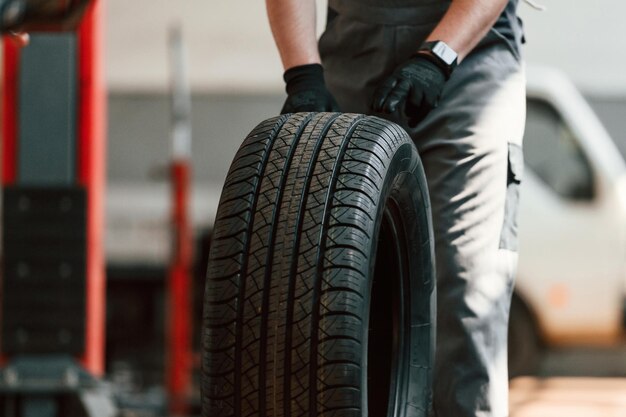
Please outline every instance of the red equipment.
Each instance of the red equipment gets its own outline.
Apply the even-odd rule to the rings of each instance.
[[[169,410],[172,415],[182,415],[188,412],[191,383],[192,352],[191,339],[191,304],[190,289],[192,281],[193,239],[189,214],[191,170],[191,99],[190,88],[187,81],[186,60],[180,27],[175,27],[170,33],[170,45],[172,80],[172,102],[171,106],[172,116],[172,160],[170,170],[172,189],[172,215],[173,249],[168,284],[168,304],[170,313],[167,332],[168,336],[167,383],[169,398]]]
[[[32,0],[8,2],[23,5],[21,17],[14,28],[32,31],[30,46],[20,50],[10,39],[4,39],[4,59],[2,112],[3,260],[1,340],[2,363],[0,371],[0,414],[8,417],[28,415],[55,416],[67,415],[110,416],[114,411],[112,403],[98,380],[104,370],[105,287],[103,241],[104,220],[103,203],[105,180],[105,93],[102,66],[102,3],[98,0],[57,2]],[[87,389],[96,392],[97,406],[87,404],[83,398]]]

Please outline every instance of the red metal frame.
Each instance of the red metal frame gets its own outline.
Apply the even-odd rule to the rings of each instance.
[[[78,40],[79,103],[77,157],[77,185],[83,186],[87,191],[87,221],[86,330],[85,351],[80,360],[84,367],[94,375],[101,376],[104,370],[105,322],[105,275],[104,244],[104,217],[106,104],[105,86],[103,72],[103,24],[102,1],[94,0],[87,10],[80,25],[77,30]],[[4,187],[15,182],[17,170],[18,124],[17,120],[19,63],[20,49],[11,39],[4,38],[4,62],[2,80],[2,183]],[[0,361],[6,359],[0,356]]]
[[[85,353],[81,360],[86,369],[96,375],[101,375],[104,371],[105,323],[105,270],[104,247],[104,213],[106,134],[106,96],[103,66],[103,1],[95,0],[89,7],[78,30],[79,82],[79,92],[78,161],[78,182],[86,188],[88,217],[87,232],[87,277],[86,296],[87,300]]]
[[[2,183],[4,186],[12,184],[15,180],[16,175],[17,139],[17,116],[16,109],[17,105],[18,71],[18,65],[20,54],[20,49],[14,41],[5,36],[3,40],[4,56],[2,82],[2,116],[1,120],[2,126]]]
[[[189,196],[190,168],[187,161],[174,161],[171,167],[173,205],[172,217],[174,238],[173,253],[168,285],[169,311],[168,336],[168,351],[167,370],[168,376],[167,387],[170,398],[169,407],[171,413],[175,415],[184,415],[187,411],[189,390],[191,383],[192,350],[191,345],[191,299],[190,295],[192,262],[193,254],[191,225],[189,219]]]

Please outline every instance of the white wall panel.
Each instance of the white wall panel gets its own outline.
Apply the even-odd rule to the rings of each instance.
[[[265,12],[265,1],[258,0],[104,0],[107,4],[107,71],[110,88],[115,91],[165,91],[168,82],[166,41],[168,27],[176,22],[182,23],[189,51],[191,82],[196,91],[257,93],[282,91],[282,69],[273,42]],[[622,0],[534,0],[547,6],[547,11],[538,12],[521,3],[519,11],[525,23],[528,43],[524,49],[528,63],[552,65],[561,68],[573,78],[575,83],[587,93],[595,95],[619,97],[626,95],[626,2]],[[321,30],[324,20],[325,0],[318,0],[319,17],[318,25]]]

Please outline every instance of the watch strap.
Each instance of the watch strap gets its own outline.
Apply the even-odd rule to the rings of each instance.
[[[428,59],[442,69],[446,75],[448,79],[458,64],[458,54],[443,41],[430,41],[423,43],[415,54]]]

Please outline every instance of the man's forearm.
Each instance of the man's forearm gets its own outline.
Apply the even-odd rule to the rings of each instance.
[[[486,34],[495,23],[507,4],[507,0],[455,0],[451,2],[450,7],[441,21],[426,40],[442,40],[458,53],[460,62],[473,49]]]
[[[285,70],[300,65],[320,63],[320,58],[317,46],[316,29],[316,7],[315,0],[266,0],[267,11],[273,35]]]

